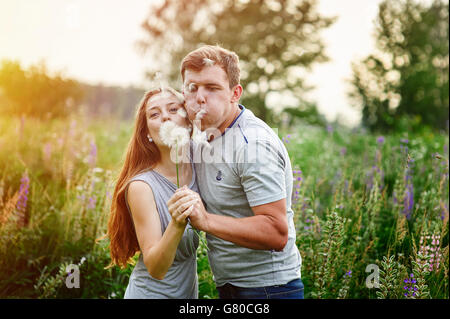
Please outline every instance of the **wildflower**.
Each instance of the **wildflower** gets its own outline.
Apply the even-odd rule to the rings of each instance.
[[[179,187],[179,180],[178,153],[178,149],[189,143],[189,138],[190,134],[188,129],[177,125],[177,124],[171,121],[166,121],[161,125],[159,133],[162,141],[173,150],[175,150],[176,158],[175,162],[176,166],[177,180],[177,187]]]
[[[430,236],[421,236],[420,241],[420,247],[418,256],[424,256],[416,262],[423,265],[423,264],[428,263],[430,272],[439,270],[442,259],[442,254],[440,250],[440,234],[434,235],[434,234]]]
[[[342,156],[345,156],[347,151],[346,147],[342,147],[344,148],[341,148],[340,153]]]
[[[352,277],[352,271],[351,270],[347,271],[344,275],[344,278],[348,277]]]
[[[407,139],[400,139],[400,142],[404,144],[408,144],[409,142],[409,140]]]
[[[52,151],[52,144],[48,142],[43,146],[44,160],[46,162],[48,162],[50,159]]]
[[[25,172],[22,177],[21,180],[21,184],[19,190],[19,198],[17,203],[16,206],[17,211],[19,220],[19,224],[24,225],[25,223],[25,214],[27,206],[29,189],[30,184],[30,180],[28,176],[27,172]]]
[[[403,207],[402,213],[409,219],[413,210],[414,202],[414,193],[413,184],[408,182],[405,192]]]
[[[291,134],[288,134],[288,135],[282,138],[283,143],[287,144],[289,143],[291,138]]]
[[[378,138],[377,136],[377,143],[381,145],[382,144],[385,142],[385,138],[383,136],[379,136]]]
[[[189,142],[189,133],[188,129],[179,126],[175,123],[171,121],[166,121],[161,125],[160,130],[160,136],[163,143],[171,148],[176,147],[181,147]]]
[[[89,202],[87,206],[88,209],[95,209],[96,205],[96,200],[97,200],[95,196],[89,198]]]
[[[332,132],[333,134],[333,127],[331,125],[327,125],[327,132],[331,134]]]
[[[414,275],[412,272],[410,275],[410,278],[405,279],[404,282],[406,285],[402,288],[405,290],[404,295],[407,298],[412,298],[416,296],[418,288],[416,286],[417,281],[414,279]]]
[[[292,201],[294,205],[298,203],[299,197],[299,191],[301,186],[302,180],[302,176],[301,178],[302,171],[300,170],[293,170],[294,187],[293,188],[293,196]]]
[[[94,140],[92,140],[90,144],[90,152],[88,158],[88,162],[91,167],[94,167],[96,163],[97,159],[97,147]]]

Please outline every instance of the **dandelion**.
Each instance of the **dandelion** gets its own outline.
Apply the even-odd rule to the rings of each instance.
[[[171,121],[166,121],[161,125],[160,130],[160,135],[162,142],[166,145],[170,147],[183,146],[189,142],[189,133],[188,129],[179,126],[175,123]]]
[[[171,121],[166,121],[161,125],[160,130],[160,136],[163,143],[168,146],[172,149],[175,149],[176,155],[176,160],[175,160],[177,176],[177,187],[180,187],[179,182],[178,151],[179,147],[182,147],[188,143],[189,143],[189,136],[190,134],[188,129],[177,125],[177,124]]]
[[[193,129],[192,140],[196,143],[200,145],[203,144],[207,144],[207,143],[208,137],[207,139],[206,131],[202,131],[199,128],[201,121],[201,120],[206,112],[203,108],[196,115],[196,116],[194,120]]]
[[[203,61],[206,67],[207,66],[213,66],[215,62],[212,60],[208,58],[204,58]]]
[[[206,131],[202,131],[195,125],[194,124],[193,129],[192,139],[195,143],[200,144],[206,144],[207,142],[207,140]]]
[[[179,110],[178,108],[177,114],[184,118],[188,117],[187,116],[187,115],[186,111],[182,108],[180,108]]]

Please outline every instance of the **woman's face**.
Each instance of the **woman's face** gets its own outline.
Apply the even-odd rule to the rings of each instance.
[[[161,125],[166,121],[170,120],[179,126],[187,128],[191,126],[186,114],[184,106],[180,100],[171,93],[166,91],[162,92],[154,95],[148,100],[146,108],[146,120],[148,129],[148,133],[158,147],[167,147],[161,140],[159,133]]]

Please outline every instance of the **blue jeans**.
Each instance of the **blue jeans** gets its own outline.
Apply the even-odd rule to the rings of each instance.
[[[269,286],[265,287],[249,288],[238,287],[227,283],[221,287],[217,287],[219,294],[219,299],[304,299],[304,284],[300,278],[289,282],[284,285]]]

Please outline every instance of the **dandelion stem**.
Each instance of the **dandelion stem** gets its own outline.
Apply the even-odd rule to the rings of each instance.
[[[179,174],[178,159],[178,142],[176,145],[176,167],[177,183],[177,188],[181,187],[180,186],[179,179]]]

